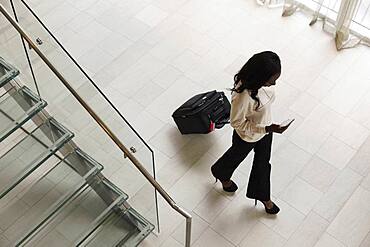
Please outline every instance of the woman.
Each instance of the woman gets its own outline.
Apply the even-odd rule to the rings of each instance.
[[[271,201],[270,194],[270,177],[271,165],[269,162],[271,154],[272,136],[272,132],[283,133],[289,126],[282,126],[275,124],[271,124],[271,112],[270,107],[275,98],[273,89],[269,87],[275,85],[275,81],[279,78],[281,71],[280,59],[277,54],[270,51],[266,51],[253,55],[234,77],[234,88],[232,88],[231,113],[230,119],[231,125],[234,129],[232,140],[232,145],[225,153],[211,168],[211,172],[216,179],[221,181],[224,191],[230,192],[234,192],[239,188],[231,179],[233,173],[238,166],[247,156],[249,152],[253,149],[255,153],[247,190],[247,197],[255,200],[255,206],[258,200],[264,204],[266,212],[270,214],[277,214],[280,209]]]

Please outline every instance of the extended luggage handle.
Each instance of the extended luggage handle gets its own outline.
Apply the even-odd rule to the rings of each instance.
[[[221,119],[216,122],[215,123],[215,128],[219,129],[223,127],[225,124],[229,124],[230,123],[229,118],[230,117],[226,117],[226,118]]]

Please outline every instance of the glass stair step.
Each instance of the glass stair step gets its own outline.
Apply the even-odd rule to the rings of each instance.
[[[3,99],[0,99],[0,142],[3,140],[20,127],[31,118],[43,109],[47,104],[46,102],[34,94],[27,87],[23,87],[17,90],[13,88],[9,91],[7,97],[3,96]]]
[[[116,211],[112,211],[110,215],[98,226],[88,235],[81,241],[75,244],[75,246],[103,247],[121,246],[130,247],[138,246],[153,230],[154,226],[133,209],[131,208],[126,210]]]
[[[19,74],[19,70],[18,70],[8,63],[1,57],[0,58],[0,87],[2,87],[7,83],[14,78]]]
[[[0,218],[5,218],[2,216],[9,215],[8,219],[0,220],[0,226],[4,231],[1,233],[10,241],[12,246],[36,226],[40,225],[44,222],[56,212],[72,198],[86,187],[89,179],[100,172],[103,168],[100,164],[93,160],[80,150],[76,149],[62,160],[58,160],[52,164],[51,169],[46,172],[37,179],[36,182],[23,191],[5,207],[0,209]],[[12,208],[24,208],[15,215]],[[69,160],[73,160],[75,163],[71,164]]]
[[[65,144],[70,140],[71,140],[74,135],[55,120],[51,118],[46,121],[30,133],[7,152],[0,157],[0,199],[2,198],[18,184],[41,165],[50,157],[54,154]]]
[[[51,217],[43,225],[34,227],[23,239],[18,242],[16,246],[45,246],[44,244],[50,241],[57,241],[59,242],[54,242],[56,246],[74,246],[74,243],[88,232],[92,231],[108,217],[112,214],[113,211],[119,210],[117,207],[127,200],[128,196],[122,192],[117,188],[103,176],[96,175],[89,181],[89,185],[82,192],[75,196],[63,207]],[[102,192],[106,193],[107,197],[105,198],[102,197]],[[59,236],[59,241],[55,239],[56,234]]]

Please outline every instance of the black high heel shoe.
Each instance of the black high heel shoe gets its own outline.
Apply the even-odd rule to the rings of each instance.
[[[273,203],[273,207],[269,209],[263,201],[259,200],[258,201],[260,201],[264,205],[266,213],[271,214],[273,215],[278,213],[280,210],[278,206],[275,203],[271,202]],[[255,199],[255,206],[257,205],[257,199]]]
[[[227,187],[225,187],[222,183],[223,190],[226,192],[235,192],[238,188],[237,184],[235,183],[231,180],[229,181],[231,181],[231,185]],[[217,183],[218,179],[216,177],[216,182],[214,183]]]
[[[223,189],[225,192],[235,192],[238,188],[237,184],[235,184],[231,179],[230,182],[231,180],[231,185],[227,187],[224,187],[223,183],[222,185]],[[211,167],[211,172],[213,176],[216,180],[215,183],[217,183],[218,179],[215,175],[214,168],[214,166]],[[222,181],[220,182],[222,183]]]

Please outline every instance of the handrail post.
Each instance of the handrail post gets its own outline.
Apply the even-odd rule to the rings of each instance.
[[[192,218],[190,217],[191,218],[186,218],[186,230],[185,243],[185,247],[190,247],[191,239],[191,232],[192,222]]]
[[[109,137],[117,146],[130,160],[141,173],[162,196],[172,208],[186,218],[186,225],[185,246],[190,247],[191,237],[192,216],[183,209],[178,206],[175,202],[163,188],[151,175],[145,168],[127,148],[123,144],[113,132],[107,125],[93,110],[81,97],[73,88],[63,76],[46,57],[40,49],[36,45],[19,24],[14,20],[3,6],[4,5],[0,4],[0,11],[4,16],[17,31],[26,41],[30,46],[38,55],[76,99],[85,109],[89,114],[98,124]]]

